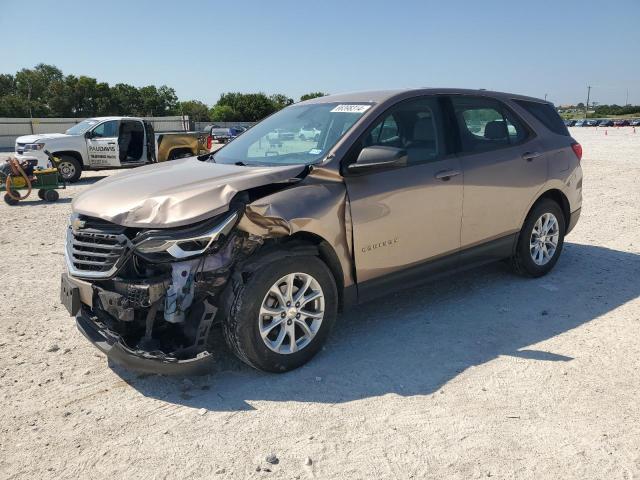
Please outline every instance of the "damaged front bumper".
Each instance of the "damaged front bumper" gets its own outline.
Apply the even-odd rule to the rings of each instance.
[[[88,312],[84,307],[76,316],[76,324],[81,333],[97,348],[105,354],[112,361],[129,369],[147,373],[170,375],[202,375],[210,372],[213,365],[213,356],[207,351],[199,353],[196,357],[183,360],[170,357],[160,352],[150,352],[131,349],[124,341],[120,335],[111,330]]]

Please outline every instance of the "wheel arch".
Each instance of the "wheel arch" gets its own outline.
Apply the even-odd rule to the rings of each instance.
[[[557,203],[560,207],[563,213],[566,229],[570,224],[571,216],[570,205],[569,201],[567,197],[561,190],[554,188],[551,189],[547,190],[540,195],[538,197],[533,203],[527,213],[527,217],[532,208],[533,209],[542,199],[549,199]]]
[[[267,239],[265,243],[256,254],[249,259],[241,268],[243,272],[251,272],[256,270],[266,263],[285,257],[308,255],[317,256],[328,267],[335,282],[338,295],[338,309],[342,311],[345,301],[345,294],[343,270],[337,254],[331,244],[319,235],[308,231],[299,231],[289,236],[271,239]]]
[[[344,303],[344,273],[338,256],[331,244],[318,234],[306,231],[300,231],[287,238],[290,241],[296,241],[311,244],[318,248],[318,256],[327,266],[333,275],[338,293],[338,304],[339,310],[342,310]]]
[[[167,160],[172,160],[177,159],[182,157],[174,157],[174,155],[187,154],[189,154],[189,156],[195,156],[195,155],[191,148],[187,147],[177,147],[170,149],[167,155]]]
[[[80,152],[72,150],[62,150],[58,151],[52,152],[53,157],[57,157],[61,155],[65,155],[70,156],[74,158],[79,162],[81,166],[85,166],[83,159],[83,158]]]

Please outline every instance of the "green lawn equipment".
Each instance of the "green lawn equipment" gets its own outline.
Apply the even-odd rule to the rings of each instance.
[[[66,184],[56,167],[59,159],[53,157],[48,151],[44,151],[48,156],[51,163],[54,167],[40,170],[35,169],[38,160],[25,160],[21,162],[14,158],[9,158],[4,165],[0,165],[0,192],[5,191],[4,200],[8,205],[15,205],[19,202],[28,198],[33,190],[37,190],[40,199],[49,202],[55,202],[60,198],[57,189],[62,189],[66,188]],[[27,190],[26,195],[19,195],[21,190]]]

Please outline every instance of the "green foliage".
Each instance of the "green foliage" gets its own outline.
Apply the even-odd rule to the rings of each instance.
[[[209,117],[211,121],[218,122],[226,122],[241,121],[240,114],[234,110],[231,106],[227,105],[222,105],[216,104],[210,111]]]
[[[279,110],[294,103],[294,99],[290,98],[283,94],[274,94],[269,97],[275,108]]]
[[[294,103],[293,99],[283,94],[248,93],[230,92],[222,94],[218,102],[210,110],[202,101],[194,100],[179,102],[174,89],[164,85],[158,87],[150,85],[139,88],[121,82],[112,86],[87,76],[64,75],[60,69],[52,65],[40,64],[32,69],[23,69],[13,75],[0,73],[0,117],[83,117],[117,115],[132,116],[160,116],[184,114],[194,121],[215,121],[226,122],[245,121],[256,122],[281,109]],[[312,92],[302,96],[301,100],[325,96],[324,92]]]
[[[191,101],[179,102],[178,109],[182,115],[187,115],[191,121],[209,121],[209,110],[207,106],[203,103],[197,100],[189,100]]]
[[[303,101],[315,98],[322,97],[328,95],[327,93],[319,92],[312,92],[303,95],[300,97],[300,101]]]
[[[258,121],[278,110],[278,106],[276,106],[272,100],[263,93],[257,93],[245,94],[238,92],[231,92],[227,93],[223,93],[215,106],[223,106],[229,107],[233,112],[233,114],[227,109],[223,111],[229,116],[235,117],[233,121],[243,120],[244,121]]]
[[[32,69],[22,69],[14,75],[6,74],[0,75],[0,116],[11,117],[23,117],[31,115],[35,117],[81,117],[115,115],[125,115],[144,116],[148,115],[161,116],[180,113],[177,97],[173,89],[164,85],[159,87],[147,86],[139,89],[130,85],[118,84],[112,87],[91,77],[70,75],[64,76],[60,69],[52,65],[40,64]]]

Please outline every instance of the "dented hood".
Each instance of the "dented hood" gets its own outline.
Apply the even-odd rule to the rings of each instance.
[[[269,167],[250,167],[202,162],[194,157],[146,166],[123,172],[100,181],[77,196],[72,203],[73,212],[103,219],[123,226],[147,228],[167,228],[188,225],[225,212],[236,193],[252,188],[286,181],[297,176],[306,168],[301,165]]]

